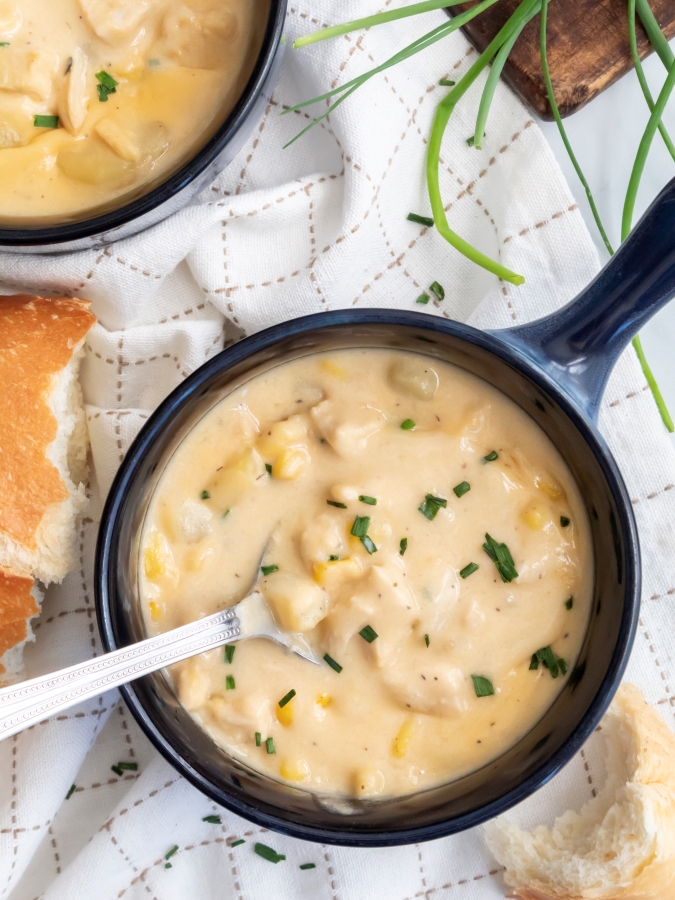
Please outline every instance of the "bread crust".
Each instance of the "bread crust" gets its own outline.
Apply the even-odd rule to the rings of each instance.
[[[96,321],[85,300],[16,295],[0,298],[0,471],[0,533],[33,552],[37,546],[36,532],[46,512],[51,506],[69,498],[69,491],[57,469],[46,455],[47,448],[56,437],[58,424],[48,402],[54,379],[69,363],[76,348]]]
[[[520,900],[673,900],[675,896],[675,736],[635,686],[623,683],[603,723],[608,749],[608,780],[601,793],[577,814],[568,812],[557,819],[554,829],[538,828],[530,835],[510,823],[497,821],[487,826],[488,844],[505,868],[505,881],[515,890],[507,896]],[[605,858],[595,856],[600,839],[603,847],[612,848]],[[559,874],[556,878],[550,860],[553,856],[567,865],[555,869]],[[569,844],[565,835],[575,834],[574,841]],[[571,851],[576,845],[578,855]],[[589,874],[579,877],[583,870]]]

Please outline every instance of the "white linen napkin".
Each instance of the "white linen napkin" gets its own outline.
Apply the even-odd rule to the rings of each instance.
[[[81,529],[79,564],[60,586],[49,589],[27,660],[31,676],[87,657],[99,651],[92,595],[92,563],[101,501],[127,448],[149,413],[182,379],[236,337],[301,314],[330,309],[371,306],[413,309],[493,327],[521,323],[560,307],[589,281],[598,268],[596,253],[573,198],[536,123],[504,86],[498,86],[482,152],[469,147],[481,81],[460,105],[444,142],[442,184],[451,223],[462,235],[528,278],[519,289],[501,283],[457,254],[433,231],[406,221],[408,211],[429,214],[422,168],[434,105],[444,92],[438,79],[463,74],[476,54],[458,34],[372,81],[288,151],[280,148],[308,119],[306,115],[278,116],[283,108],[363,72],[444,19],[440,12],[287,53],[280,82],[249,142],[225,173],[193,204],[153,230],[100,251],[53,257],[0,255],[1,290],[73,294],[90,298],[99,322],[89,338],[82,376],[93,454],[92,503]],[[183,780],[152,748],[113,691],[0,744],[0,900],[151,898],[155,900],[305,898],[340,900],[405,900],[449,897],[488,900],[505,894],[500,868],[486,851],[480,829],[424,845],[378,850],[352,850],[301,842],[262,830],[215,806]],[[672,723],[674,698],[675,461],[643,377],[630,351],[614,371],[602,408],[601,426],[627,480],[641,532],[645,573],[643,614],[628,675]],[[588,799],[602,780],[601,748],[593,738],[562,774],[511,814],[529,826]],[[287,23],[288,40],[317,27],[378,11],[377,0],[315,0],[311,7],[291,1]],[[421,307],[414,300],[435,279],[445,286],[446,301]],[[288,857],[275,866],[252,853],[257,838]],[[137,763],[138,770],[116,775],[110,767],[120,761]],[[164,856],[175,844],[179,847],[167,869]],[[214,813],[223,817],[220,825],[201,821]]]

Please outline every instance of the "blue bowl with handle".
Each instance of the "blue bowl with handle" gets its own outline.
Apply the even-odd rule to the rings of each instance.
[[[596,564],[591,618],[578,660],[550,709],[522,739],[487,765],[461,779],[404,797],[376,800],[350,800],[303,791],[256,771],[219,748],[182,707],[162,672],[147,676],[121,689],[129,708],[154,745],[179,772],[214,801],[256,823],[299,838],[351,846],[386,846],[434,839],[472,827],[522,801],[552,778],[576,753],[596,727],[619,685],[634,639],[639,610],[641,581],[639,544],[631,502],[613,456],[597,429],[597,415],[607,379],[617,358],[641,326],[675,293],[675,179],[657,198],[618,253],[582,293],[555,314],[518,328],[484,332],[428,314],[377,309],[343,310],[288,321],[237,343],[194,372],[153,414],[129,450],[108,496],[98,539],[95,580],[97,613],[103,643],[108,651],[145,638],[137,576],[140,536],[149,501],[167,462],[185,435],[221,398],[254,376],[300,356],[333,349],[363,347],[413,350],[464,368],[500,389],[536,421],[558,449],[577,482],[589,515]]]

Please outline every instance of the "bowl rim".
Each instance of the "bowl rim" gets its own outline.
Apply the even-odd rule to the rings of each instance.
[[[196,180],[219,155],[238,133],[254,109],[265,83],[273,68],[276,56],[282,41],[286,16],[287,0],[269,0],[269,14],[259,53],[248,80],[239,97],[225,119],[205,144],[176,170],[145,194],[115,209],[73,222],[35,227],[0,227],[0,247],[26,247],[66,243],[90,238],[119,228],[151,212],[178,194]]]
[[[102,643],[106,651],[116,650],[106,575],[112,564],[110,549],[126,487],[156,437],[171,424],[172,416],[215,377],[253,354],[268,349],[282,339],[336,326],[389,325],[409,327],[459,338],[492,353],[521,372],[558,403],[578,429],[601,468],[621,514],[617,527],[625,546],[625,602],[614,652],[596,695],[566,741],[531,774],[511,790],[491,802],[447,820],[401,830],[363,832],[310,826],[287,821],[245,802],[217,788],[185,760],[161,734],[135,692],[133,681],[119,688],[133,716],[155,747],[180,774],[214,802],[258,825],[299,839],[350,847],[379,847],[403,845],[437,839],[477,826],[517,805],[546,784],[569,762],[595,730],[617,690],[626,667],[636,633],[640,608],[641,562],[637,528],[629,495],[613,455],[592,421],[545,371],[518,347],[508,343],[502,336],[438,316],[414,311],[372,308],[318,313],[282,322],[233,344],[194,371],[154,411],[130,447],[111,486],[103,512],[96,549],[94,584],[96,614]]]

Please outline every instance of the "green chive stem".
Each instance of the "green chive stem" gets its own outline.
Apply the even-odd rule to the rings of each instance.
[[[281,708],[285,707],[296,695],[296,689],[292,689],[278,702],[278,706]]]
[[[368,28],[407,17],[413,16],[459,4],[463,0],[426,0],[418,3],[333,26],[325,28],[310,34],[302,36],[294,41],[292,48],[296,49],[357,30]]]
[[[541,0],[540,43],[541,63],[547,94],[553,115],[563,143],[578,177],[584,189],[595,221],[603,241],[611,256],[614,252],[607,236],[598,211],[589,185],[577,160],[568,138],[560,115],[555,96],[549,69],[547,53],[547,16],[549,0]]]
[[[649,109],[651,114],[654,109],[654,101],[647,81],[639,54],[637,45],[636,24],[636,0],[628,0],[628,24],[631,52],[638,80]],[[672,158],[675,160],[675,147],[662,121],[659,121],[658,128],[664,142]],[[659,34],[661,35],[660,29],[658,29]]]
[[[669,70],[675,60],[675,56],[653,13],[649,4],[648,0],[637,0],[637,12],[646,31],[650,42],[666,68]]]

